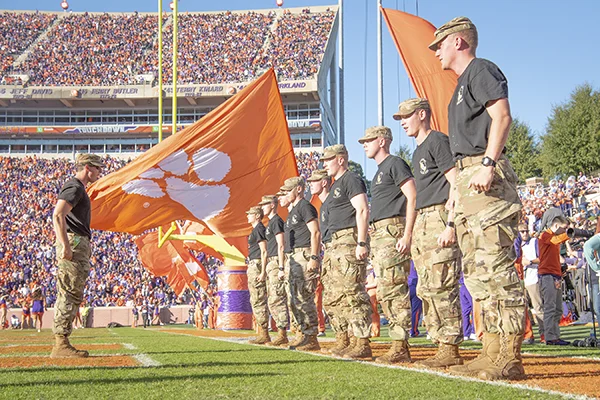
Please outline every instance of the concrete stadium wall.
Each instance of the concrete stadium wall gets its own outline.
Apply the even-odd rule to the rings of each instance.
[[[87,320],[86,327],[105,327],[111,322],[115,322],[125,326],[131,326],[133,321],[132,307],[96,307],[91,308]],[[191,306],[188,305],[184,306],[176,306],[168,308],[166,307],[160,309],[160,321],[164,324],[184,324],[187,320]],[[43,328],[51,328],[53,324],[54,314],[54,308],[50,308],[44,312],[42,320]],[[22,314],[22,308],[12,308],[8,310],[7,316],[9,321],[12,315],[17,316],[20,321]],[[140,311],[138,324],[141,325],[143,324],[141,312]]]

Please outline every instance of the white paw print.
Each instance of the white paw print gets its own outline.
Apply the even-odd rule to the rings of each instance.
[[[199,220],[206,220],[214,217],[224,210],[229,200],[230,194],[228,186],[224,184],[208,184],[212,182],[220,182],[231,169],[231,158],[226,154],[210,147],[196,151],[190,158],[184,150],[180,150],[170,155],[158,164],[157,168],[152,168],[140,174],[139,179],[135,179],[124,184],[122,188],[127,194],[134,194],[156,199],[166,196],[182,205]]]

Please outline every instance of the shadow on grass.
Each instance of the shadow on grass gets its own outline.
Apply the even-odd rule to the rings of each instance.
[[[0,388],[6,388],[23,387],[76,385],[103,384],[134,383],[150,383],[196,379],[249,378],[282,376],[282,374],[268,372],[262,373],[240,373],[235,372],[223,374],[190,374],[179,376],[159,376],[155,375],[147,377],[142,377],[136,378],[128,377],[109,379],[110,378],[99,379],[59,380],[55,379],[32,382],[28,382],[4,384],[0,383]],[[110,368],[113,369],[123,369],[121,368]]]
[[[31,368],[8,368],[0,370],[3,372],[28,372],[26,373],[57,371],[63,372],[88,370],[92,371],[103,370],[146,370],[148,369],[157,370],[174,368],[220,367],[243,366],[255,366],[264,365],[269,366],[286,365],[290,364],[294,365],[306,363],[328,363],[340,361],[335,359],[318,358],[320,359],[294,360],[268,361],[244,362],[238,362],[216,361],[189,363],[183,363],[165,364],[158,366],[104,366],[92,367],[88,366],[72,367],[51,366]],[[4,387],[1,383],[0,387]]]

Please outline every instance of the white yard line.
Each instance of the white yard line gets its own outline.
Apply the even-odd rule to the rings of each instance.
[[[132,355],[132,357],[138,361],[144,367],[155,367],[163,365],[159,362],[150,358],[147,354],[141,353],[140,354]]]
[[[129,350],[136,350],[137,348],[136,346],[130,343],[122,343],[123,347],[124,347]]]

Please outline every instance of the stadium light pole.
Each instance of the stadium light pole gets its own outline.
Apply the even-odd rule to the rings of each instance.
[[[177,73],[178,45],[178,4],[179,0],[173,0],[172,5],[173,3],[173,87],[172,110],[172,135],[175,135],[177,132],[177,81],[178,77]]]
[[[339,44],[338,73],[338,83],[339,87],[338,96],[339,101],[338,108],[338,143],[345,144],[345,113],[344,106],[345,108],[344,95],[344,52],[343,47],[344,43],[343,36],[344,25],[343,0],[339,0],[339,5],[338,9],[339,17],[339,39],[338,46]]]
[[[383,109],[384,105],[383,92],[383,73],[382,50],[382,0],[378,0],[377,10],[376,14],[377,18],[377,67],[378,89],[378,125],[383,126],[384,124],[384,113]]]

